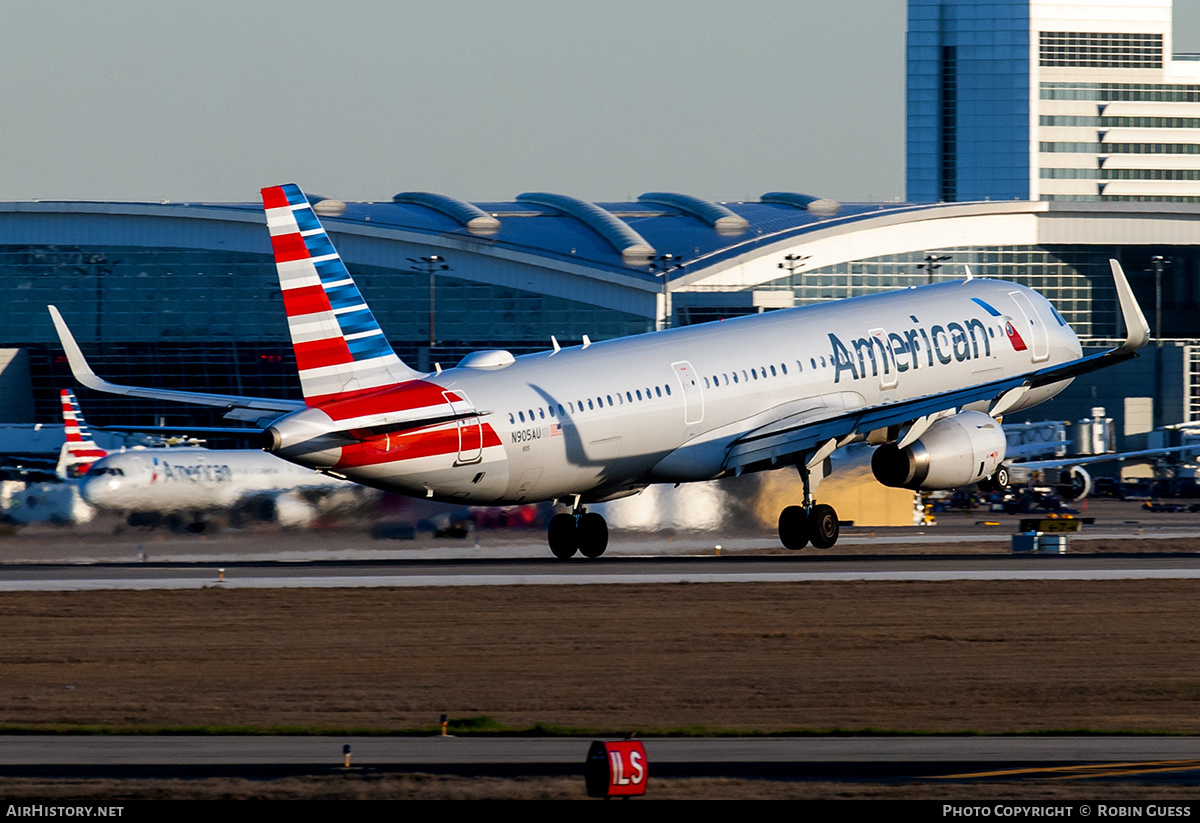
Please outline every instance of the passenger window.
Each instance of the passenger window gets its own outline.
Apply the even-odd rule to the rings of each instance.
[[[815,358],[810,358],[810,363],[812,368],[816,370],[816,363]]]
[[[510,424],[514,424],[515,422],[515,418],[513,414],[509,412],[509,420]]]
[[[538,410],[540,419],[545,419],[545,416],[546,417],[544,408],[539,408]]]
[[[758,374],[757,369],[752,368],[751,371],[752,376],[754,380],[758,380]]]
[[[587,402],[588,410],[594,410],[593,402],[590,398]]]
[[[708,377],[704,377],[704,386],[706,389],[710,388],[710,384],[709,379]]]
[[[671,389],[669,385],[664,386],[667,395],[670,396],[671,394]]]
[[[655,389],[656,395],[661,398],[662,397],[662,393],[661,388],[656,386]]]
[[[560,418],[564,416],[564,410],[562,405],[558,404],[557,406],[558,412]]]
[[[733,374],[733,381],[736,385],[739,381],[738,375],[735,371]]]
[[[631,393],[632,392],[627,391],[626,394],[626,400],[631,403],[633,402],[633,397]]]
[[[549,408],[549,414],[552,419],[555,417],[555,408],[552,404]]]
[[[777,376],[775,366],[771,365],[773,366],[770,366],[770,373],[772,377],[773,377]]]
[[[525,422],[525,417],[524,412],[518,412],[520,420],[521,423]]]
[[[611,407],[614,405],[611,394],[606,396],[607,400],[607,404]]]
[[[636,397],[639,402],[643,399],[641,390],[636,390]]]

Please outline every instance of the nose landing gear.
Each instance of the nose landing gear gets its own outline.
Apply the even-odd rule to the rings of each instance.
[[[583,506],[577,503],[573,512],[556,514],[550,521],[548,531],[548,542],[553,556],[562,559],[568,559],[578,551],[587,558],[598,558],[606,551],[608,540],[608,530],[606,522],[600,514],[587,512]]]

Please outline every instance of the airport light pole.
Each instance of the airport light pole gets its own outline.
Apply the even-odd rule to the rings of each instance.
[[[951,259],[953,255],[937,255],[927,252],[924,256],[924,262],[917,265],[917,269],[926,269],[928,273],[928,278],[927,282],[933,284],[936,270],[940,267],[941,263]]]
[[[446,271],[451,270],[444,257],[436,255],[429,255],[416,258],[407,258],[412,265],[409,270],[419,273],[427,273],[429,285],[429,345],[431,352],[436,343],[435,316],[435,271]]]
[[[1155,276],[1155,331],[1154,335],[1157,346],[1162,347],[1162,280],[1164,269],[1171,262],[1161,255],[1154,255],[1151,259],[1151,270]]]
[[[672,271],[683,268],[682,256],[665,253],[650,258],[648,269],[651,272],[660,271],[662,279],[663,311],[660,329],[670,328],[671,323],[672,311],[669,287],[669,276]]]
[[[778,263],[778,268],[788,270],[789,274],[794,277],[797,271],[805,265],[806,261],[810,259],[811,255],[803,255],[789,254],[784,257],[784,262]]]

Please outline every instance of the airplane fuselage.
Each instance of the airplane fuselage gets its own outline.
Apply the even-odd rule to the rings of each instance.
[[[504,504],[581,495],[586,502],[632,494],[649,483],[705,481],[727,472],[729,447],[748,433],[787,419],[814,422],[871,407],[950,392],[1078,359],[1079,339],[1043,297],[1025,287],[1002,281],[978,279],[933,285],[612,340],[519,357],[468,358],[468,364],[399,385],[293,413],[273,423],[281,457],[369,485],[414,496],[475,504]],[[372,434],[371,428],[408,416],[431,420],[440,414],[446,421]],[[1012,410],[1040,403],[1066,386],[1061,382],[1031,390]],[[338,430],[350,432],[356,442],[347,443],[327,435]]]
[[[89,503],[101,509],[140,513],[208,510],[230,508],[250,498],[268,496],[300,489],[331,489],[348,486],[343,481],[316,473],[256,450],[213,450],[198,448],[158,448],[132,450],[110,454],[93,464],[80,486],[82,496]]]

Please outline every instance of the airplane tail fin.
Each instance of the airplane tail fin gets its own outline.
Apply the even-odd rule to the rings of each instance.
[[[410,381],[423,375],[404,364],[392,349],[301,189],[293,183],[262,189],[262,197],[305,402],[312,407],[353,394]]]
[[[64,479],[76,478],[86,473],[94,462],[107,455],[107,451],[99,447],[94,441],[81,413],[78,402],[71,391],[63,389],[60,393],[64,428],[65,441],[60,453],[57,474]]]

